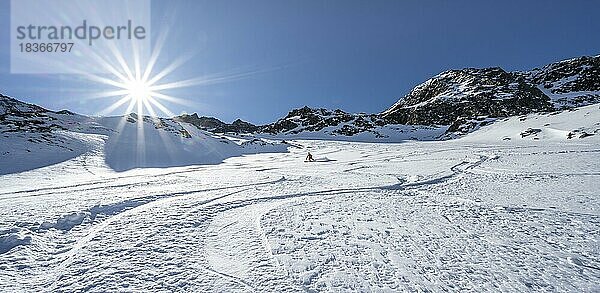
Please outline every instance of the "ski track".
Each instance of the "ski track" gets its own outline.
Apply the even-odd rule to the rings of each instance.
[[[33,206],[36,200],[48,201],[60,211],[42,215],[44,224],[37,219],[11,222],[6,216],[0,219],[0,237],[18,235],[23,242],[0,254],[0,291],[46,291],[50,292],[103,291],[305,292],[328,291],[600,291],[599,201],[589,193],[597,193],[597,185],[590,185],[600,172],[600,167],[590,171],[580,169],[559,171],[535,163],[537,159],[559,154],[580,162],[595,158],[596,149],[563,149],[569,145],[558,145],[543,151],[533,151],[531,146],[495,146],[457,143],[421,144],[370,144],[303,141],[299,144],[319,156],[333,156],[328,164],[301,164],[305,149],[292,150],[292,154],[256,155],[228,160],[221,165],[166,169],[150,174],[112,174],[98,180],[0,193],[0,201],[5,207],[23,202]],[[562,184],[591,186],[592,190],[577,189],[578,197],[560,208],[561,198],[552,196],[543,201],[530,201],[542,192],[551,192]],[[52,202],[69,194],[92,199],[91,203]],[[531,166],[514,169],[513,160],[532,157]],[[101,174],[98,170],[82,164],[86,172]],[[508,192],[523,186],[536,187],[518,192]]]

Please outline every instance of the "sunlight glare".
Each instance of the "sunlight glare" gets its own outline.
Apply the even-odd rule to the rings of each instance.
[[[152,86],[141,80],[132,80],[126,82],[125,85],[127,93],[130,97],[138,103],[142,103],[152,96],[152,92],[150,89]]]

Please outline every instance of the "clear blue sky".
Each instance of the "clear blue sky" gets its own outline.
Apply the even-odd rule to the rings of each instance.
[[[326,0],[220,1],[152,1],[152,32],[156,33],[160,28],[171,27],[161,62],[166,63],[180,54],[193,53],[194,57],[177,71],[175,80],[245,68],[269,69],[262,73],[243,79],[222,83],[176,90],[172,93],[194,103],[189,106],[167,104],[174,113],[195,112],[229,121],[239,117],[254,123],[268,123],[284,115],[292,108],[307,105],[316,107],[337,108],[353,112],[378,112],[384,110],[416,85],[444,70],[467,67],[499,66],[507,70],[525,70],[563,59],[584,55],[600,55],[600,1],[569,0],[505,1],[464,0],[452,1],[403,0],[377,1]],[[77,96],[96,87],[69,76],[45,75],[10,75],[9,70],[9,1],[0,1],[0,92],[56,110],[66,108],[85,114],[95,114],[116,99],[88,101]]]

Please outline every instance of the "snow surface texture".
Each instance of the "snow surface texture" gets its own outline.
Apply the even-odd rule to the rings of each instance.
[[[510,292],[549,291],[598,292],[600,288],[600,164],[599,105],[553,115],[533,115],[512,118],[486,126],[462,139],[436,142],[370,143],[319,141],[293,141],[289,153],[260,154],[228,158],[222,164],[131,170],[117,173],[106,164],[105,152],[96,149],[61,163],[21,173],[0,176],[0,292],[148,291],[221,292],[376,291],[505,291]],[[307,150],[313,153],[318,162],[303,163]],[[576,129],[596,135],[566,137]]]
[[[486,127],[481,128],[463,139],[467,141],[496,141],[500,139],[505,140],[541,140],[545,141],[550,140],[557,141],[574,140],[578,141],[590,137],[596,137],[600,136],[600,104],[596,104],[565,111],[545,114],[533,114],[507,118],[497,121]]]

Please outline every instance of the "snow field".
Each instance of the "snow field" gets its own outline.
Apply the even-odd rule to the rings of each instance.
[[[597,292],[600,288],[600,202],[598,198],[600,187],[599,135],[575,139],[539,136],[539,140],[518,135],[527,128],[548,127],[566,131],[578,126],[593,130],[596,120],[575,118],[596,111],[582,109],[557,115],[518,117],[487,126],[462,139],[439,142],[364,143],[311,140],[292,141],[288,153],[268,153],[230,157],[220,164],[136,169],[116,173],[107,163],[101,147],[65,162],[30,171],[0,176],[0,291],[20,292],[125,291],[281,292],[316,291],[388,292],[409,291],[497,291],[501,292],[542,291]],[[308,150],[318,162],[303,163]],[[513,139],[503,140],[507,133]]]

